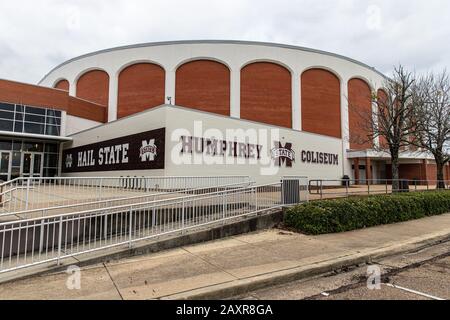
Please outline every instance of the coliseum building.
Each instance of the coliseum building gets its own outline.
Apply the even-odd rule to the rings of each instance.
[[[266,43],[235,41],[179,41],[133,45],[99,51],[69,60],[54,68],[35,86],[0,79],[0,179],[6,180],[21,176],[90,175],[171,175],[248,174],[261,181],[285,175],[295,175],[326,179],[341,179],[346,175],[363,183],[367,179],[390,179],[389,155],[374,150],[380,140],[360,143],[354,137],[365,135],[359,124],[358,112],[349,106],[372,109],[371,96],[374,92],[381,94],[385,76],[373,68],[352,59],[335,54],[294,46]],[[266,146],[246,141],[232,141],[195,133],[197,121],[202,121],[203,129],[215,129],[224,132],[229,129],[278,130],[279,138]],[[400,172],[402,178],[434,181],[436,168],[432,157],[426,154],[406,151],[402,154]],[[211,158],[225,157],[271,161],[279,168],[275,175],[262,177],[259,163],[213,164],[187,163],[197,152]],[[179,128],[192,133],[173,137]],[[175,150],[179,150],[179,163],[173,160]],[[197,139],[202,140],[202,147],[195,149]]]

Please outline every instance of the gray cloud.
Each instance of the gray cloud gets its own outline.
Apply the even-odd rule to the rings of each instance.
[[[98,0],[94,1],[84,0],[65,1],[59,0],[27,0],[18,2],[2,1],[0,5],[0,78],[35,83],[54,66],[72,57],[93,51],[116,46],[144,42],[189,39],[231,39],[279,42],[321,49],[349,56],[373,66],[388,74],[394,65],[400,63],[420,72],[430,69],[439,69],[450,65],[450,2],[435,0],[399,0],[395,1],[383,0],[364,1],[358,0],[324,0],[320,1],[306,0],[230,0],[226,1],[206,0],[151,0]]]

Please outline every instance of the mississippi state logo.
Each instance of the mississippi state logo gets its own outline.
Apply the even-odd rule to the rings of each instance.
[[[67,154],[66,156],[65,163],[65,167],[68,168],[72,168],[73,162],[72,154]]]
[[[150,141],[144,140],[142,142],[142,146],[140,149],[140,157],[142,162],[150,161],[154,161],[158,150],[156,145],[155,144],[155,139],[151,139]]]
[[[281,167],[286,163],[286,167],[292,167],[292,163],[295,162],[295,153],[292,149],[292,143],[286,143],[284,147],[281,142],[275,142],[275,146],[276,147],[271,150],[271,156],[274,161],[275,159],[275,164]]]

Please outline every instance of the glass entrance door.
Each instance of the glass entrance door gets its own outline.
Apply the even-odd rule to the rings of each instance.
[[[42,153],[23,152],[22,157],[21,176],[26,177],[42,177],[43,171],[43,153]]]
[[[6,181],[10,180],[11,176],[11,152],[7,151],[0,151],[0,180],[5,181]]]

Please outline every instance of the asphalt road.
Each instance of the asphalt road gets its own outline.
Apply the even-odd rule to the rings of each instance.
[[[355,266],[312,278],[251,292],[236,298],[247,300],[300,300],[304,299],[315,300],[450,300],[450,242],[425,248],[416,252],[382,259],[378,261],[374,261],[372,265]],[[373,270],[381,270],[380,287],[373,286],[374,281],[370,282],[371,288],[368,287],[368,279],[375,280]]]

